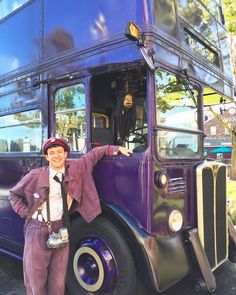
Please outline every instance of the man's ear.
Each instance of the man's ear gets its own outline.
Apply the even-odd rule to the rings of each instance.
[[[48,155],[46,154],[44,154],[44,158],[48,161]]]

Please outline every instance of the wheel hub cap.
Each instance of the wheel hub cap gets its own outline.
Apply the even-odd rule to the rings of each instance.
[[[75,253],[73,261],[73,265],[74,273],[79,283],[85,290],[89,292],[104,291],[113,291],[115,283],[117,279],[117,270],[115,260],[111,250],[104,241],[96,237],[91,237],[85,239],[81,241],[80,246]]]

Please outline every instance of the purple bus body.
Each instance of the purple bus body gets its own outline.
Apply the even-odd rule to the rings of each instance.
[[[161,43],[166,37],[167,31],[162,35],[155,27],[157,22],[163,30],[169,30],[166,25],[166,20],[172,20],[173,5],[168,5],[164,8],[163,21],[153,14],[153,8],[160,2],[144,0],[128,1],[93,0],[88,11],[88,0],[79,0],[60,1],[54,0],[31,0],[1,21],[0,39],[5,41],[0,43],[0,75],[1,79],[0,96],[4,97],[1,103],[0,116],[22,109],[26,110],[36,108],[42,110],[43,140],[55,133],[55,118],[53,114],[52,102],[54,93],[66,80],[69,85],[70,75],[86,84],[86,96],[90,98],[93,93],[90,88],[92,76],[101,73],[110,73],[117,67],[120,72],[136,66],[146,66],[139,48],[136,43],[123,37],[127,21],[132,21],[140,27],[142,31],[147,32],[147,42],[155,52],[153,57],[155,66],[178,71],[181,63],[196,80],[205,83],[220,93],[230,96],[232,91],[231,86],[222,80],[222,76],[215,71],[203,68],[182,53],[180,45],[173,42],[178,36],[177,24],[173,24],[170,38],[172,45],[165,46]],[[128,158],[122,155],[115,157],[104,157],[94,169],[94,178],[104,211],[105,215],[121,224],[120,228],[130,234],[127,239],[134,239],[139,253],[145,253],[137,264],[145,272],[150,273],[152,287],[159,291],[163,291],[189,273],[190,269],[183,231],[191,227],[195,229],[198,225],[197,206],[197,196],[196,167],[204,162],[203,156],[193,159],[163,159],[157,153],[156,104],[154,77],[152,72],[147,66],[147,104],[148,146],[145,151],[134,154]],[[24,244],[23,227],[24,221],[12,211],[8,199],[8,192],[28,171],[45,163],[40,153],[1,153],[0,158],[0,250],[17,258],[22,258]],[[170,233],[167,221],[171,212],[177,208],[184,216],[183,230],[177,234]],[[156,183],[156,175],[163,170],[168,177],[168,189],[162,189]],[[94,242],[88,241],[105,260],[106,253],[103,249],[105,242],[101,239],[95,237]],[[107,263],[105,268],[109,274],[105,279],[107,289],[115,287],[107,283],[113,276],[117,279],[117,269],[109,268]],[[91,146],[92,140],[90,132],[87,133],[85,153]],[[86,117],[86,127],[91,130],[91,115]],[[87,102],[86,113],[91,114],[91,102]],[[224,52],[225,69],[227,69],[228,54]],[[194,240],[197,235],[192,231],[189,238]],[[72,153],[71,158],[80,157],[79,153]],[[32,78],[28,86],[26,76]],[[174,43],[178,50],[172,48]],[[215,31],[210,27],[208,32]],[[89,280],[85,275],[84,281]],[[224,43],[223,36],[220,42]],[[20,84],[22,78],[24,85]],[[208,175],[204,176],[208,181]],[[111,247],[108,252],[112,253]]]
[[[120,1],[115,4],[109,1],[95,1],[87,14],[87,1],[61,1],[60,5],[55,1],[30,1],[16,13],[14,12],[1,24],[0,37],[6,41],[0,43],[0,54],[3,58],[1,62],[0,76],[8,73],[8,78],[20,71],[28,71],[29,68],[33,68],[48,61],[53,57],[63,55],[70,50],[74,52],[82,51],[86,55],[87,48],[91,47],[89,55],[91,55],[92,46],[99,44],[101,35],[95,36],[91,32],[93,25],[96,25],[96,21],[99,16],[99,11],[103,14],[108,16],[109,23],[107,24],[108,34],[104,39],[109,39],[116,34],[123,34],[127,19],[137,21],[137,18],[141,16],[138,11],[135,1]],[[19,254],[22,253],[23,245],[23,221],[11,210],[8,200],[8,191],[28,170],[41,165],[41,160],[40,155],[37,160],[35,156],[18,154],[15,159],[4,154],[1,160],[1,168],[0,173],[5,177],[1,177],[0,184],[1,189],[0,210],[1,221],[0,230],[1,234],[0,241],[4,236],[3,247]],[[129,51],[122,47],[117,49],[113,48],[109,53],[103,54],[102,50],[97,49],[96,53],[88,58],[68,60],[64,58],[65,62],[61,64],[58,68],[48,70],[45,68],[44,78],[66,74],[70,72],[91,68],[98,65],[129,62],[141,58],[139,53],[133,45],[134,51]],[[18,93],[9,94],[8,98],[1,104],[1,109],[7,111],[11,108],[11,104],[14,99],[24,105],[32,105],[37,106],[42,104],[42,99],[44,92],[42,88],[29,90],[26,96],[19,91]],[[79,16],[68,22],[68,17],[75,14],[77,10]],[[7,93],[15,88],[3,89],[3,93]],[[121,16],[118,20],[115,16],[119,11]],[[46,128],[47,114],[45,113],[44,123]],[[17,64],[12,64],[13,57],[17,60]],[[43,9],[41,2],[45,2]],[[11,227],[13,232],[8,232]],[[87,124],[90,125],[89,118]],[[41,18],[44,13],[44,19]],[[8,55],[11,60],[7,59]],[[70,64],[68,69],[68,61]]]

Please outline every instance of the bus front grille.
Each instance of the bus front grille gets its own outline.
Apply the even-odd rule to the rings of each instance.
[[[207,162],[197,166],[197,204],[198,226],[199,236],[209,262],[211,268],[214,269],[227,258],[228,241],[227,236],[227,225],[226,202],[226,165],[216,162]]]

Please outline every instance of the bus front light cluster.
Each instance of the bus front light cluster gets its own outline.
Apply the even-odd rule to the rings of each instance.
[[[170,212],[168,220],[168,227],[171,232],[174,233],[178,232],[182,227],[183,223],[183,218],[182,214],[179,210],[175,209]]]

